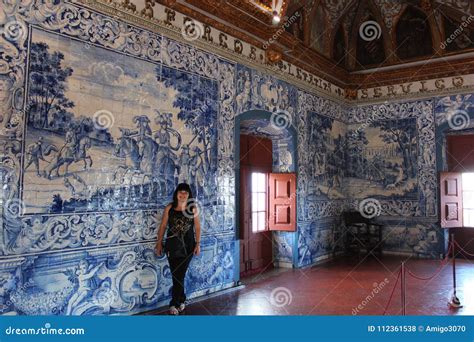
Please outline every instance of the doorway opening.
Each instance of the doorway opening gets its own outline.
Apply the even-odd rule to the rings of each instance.
[[[460,211],[459,224],[454,227],[449,229],[449,232],[453,234],[455,241],[467,252],[472,255],[474,254],[474,147],[474,134],[470,133],[462,133],[458,132],[455,134],[449,134],[446,138],[446,159],[448,172],[458,177],[459,183],[459,200],[461,204]]]
[[[267,174],[272,171],[272,142],[270,139],[248,135],[240,135],[240,213],[239,217],[240,227],[239,233],[240,245],[240,272],[242,277],[268,270],[273,269],[272,254],[272,236],[266,223],[266,219],[268,214],[268,179]]]
[[[240,271],[235,275],[241,278],[258,274],[259,278],[262,273],[275,268],[292,268],[295,264],[297,250],[296,225],[296,153],[296,131],[293,126],[280,128],[272,124],[270,112],[253,110],[239,115],[236,119],[235,133],[236,193],[236,219],[237,225],[236,236],[240,245],[239,249]]]

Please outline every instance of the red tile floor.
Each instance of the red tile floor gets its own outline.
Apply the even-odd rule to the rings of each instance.
[[[364,315],[382,315],[396,281],[402,258],[398,257],[387,257],[379,258],[374,256],[365,258],[343,258],[306,269],[277,269],[242,280],[246,287],[189,304],[184,314],[189,315]],[[407,274],[406,315],[474,315],[474,260],[456,259],[458,294],[464,307],[454,310],[447,305],[452,293],[452,264],[438,260],[408,259],[406,266],[414,274],[421,277],[428,277],[437,273],[435,277],[427,281],[417,280]],[[390,315],[401,315],[400,280],[394,290],[392,302],[386,312]],[[167,307],[145,313],[149,315],[167,314]]]

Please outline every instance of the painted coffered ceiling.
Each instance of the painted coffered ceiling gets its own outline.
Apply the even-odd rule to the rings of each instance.
[[[427,60],[434,57],[445,57],[472,52],[474,47],[474,17],[472,0],[450,0],[446,1],[418,0],[308,0],[291,2],[287,15],[301,11],[307,12],[302,24],[303,30],[297,32],[290,30],[297,38],[306,43],[320,54],[331,60],[350,72],[371,69],[393,65],[399,65],[414,61]]]

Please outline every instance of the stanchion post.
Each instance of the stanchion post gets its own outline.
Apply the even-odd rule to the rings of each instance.
[[[402,262],[401,267],[401,295],[402,311],[402,315],[405,316],[406,314],[406,283],[405,266],[405,262]]]
[[[457,299],[456,290],[457,286],[456,281],[456,265],[455,261],[456,257],[455,252],[455,246],[454,233],[451,233],[451,248],[452,258],[452,262],[453,268],[452,266],[453,275],[454,297],[456,297]]]
[[[449,305],[454,308],[458,308],[462,307],[461,303],[458,297],[457,298],[457,293],[456,288],[457,290],[456,275],[456,261],[455,263],[456,255],[455,247],[456,245],[454,235],[454,233],[450,233],[450,246],[452,262],[453,282],[453,294],[451,299],[450,300]]]

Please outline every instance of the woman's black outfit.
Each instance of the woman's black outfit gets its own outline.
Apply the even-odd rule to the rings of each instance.
[[[169,263],[172,276],[173,285],[172,290],[172,298],[169,305],[177,307],[186,300],[184,285],[185,276],[193,255],[194,249],[196,245],[194,233],[194,221],[192,215],[184,215],[184,211],[177,211],[172,206],[169,210],[167,235],[164,249],[168,258]]]

